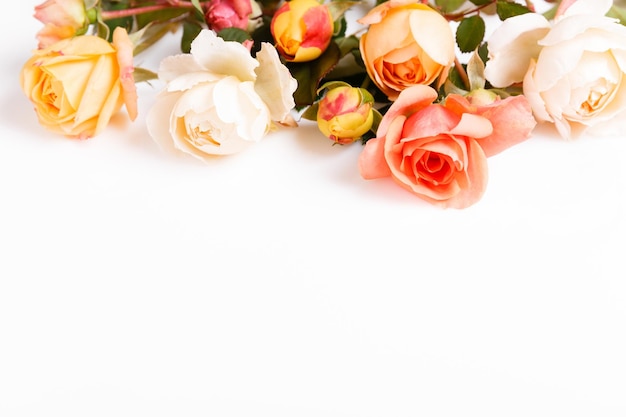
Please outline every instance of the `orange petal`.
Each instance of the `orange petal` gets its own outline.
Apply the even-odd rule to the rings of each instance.
[[[386,177],[392,174],[387,163],[384,158],[384,148],[385,138],[375,138],[368,140],[363,150],[359,156],[358,164],[360,173],[364,179],[368,180]]]

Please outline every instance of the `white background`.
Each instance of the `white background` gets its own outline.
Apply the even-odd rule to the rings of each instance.
[[[626,267],[624,263],[626,220],[626,138],[585,138],[565,143],[548,127],[539,127],[530,140],[489,160],[490,178],[487,192],[479,203],[463,211],[435,209],[386,180],[361,180],[356,164],[361,145],[333,146],[311,124],[275,133],[242,153],[204,164],[191,158],[176,158],[161,152],[148,135],[143,121],[159,86],[140,86],[139,119],[130,124],[122,113],[100,136],[86,141],[71,140],[43,131],[19,87],[18,72],[34,47],[39,24],[31,15],[35,0],[11,3],[10,23],[1,26],[3,45],[0,129],[0,417],[286,416],[290,417],[467,416],[626,416]],[[177,51],[166,46],[155,53],[158,58]]]

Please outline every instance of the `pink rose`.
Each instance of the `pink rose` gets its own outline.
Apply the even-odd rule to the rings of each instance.
[[[377,132],[377,137],[368,141],[359,159],[360,172],[364,179],[374,179],[389,176],[402,187],[431,203],[444,207],[465,208],[477,202],[483,195],[487,182],[487,158],[526,139],[536,124],[527,101],[523,96],[512,97],[502,100],[493,97],[489,100],[468,98],[453,94],[448,96],[444,104],[432,104],[437,97],[437,92],[430,87],[419,85],[403,90],[384,116]]]
[[[83,0],[48,0],[43,3],[35,7],[35,12],[34,17],[45,25],[38,33],[37,37],[40,49],[47,47],[63,39],[71,38],[78,32],[86,30],[88,25],[88,21]]]
[[[209,5],[205,17],[209,28],[217,32],[223,29],[233,27],[245,30],[248,26],[250,17],[252,10],[251,0],[212,0]]]

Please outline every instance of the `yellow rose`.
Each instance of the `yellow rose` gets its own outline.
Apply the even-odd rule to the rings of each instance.
[[[94,36],[81,36],[61,41],[43,49],[36,50],[23,67],[20,76],[21,85],[24,92],[33,104],[41,125],[50,130],[71,137],[88,138],[97,134],[107,125],[111,117],[125,104],[129,116],[133,121],[137,114],[137,96],[132,75],[132,44],[125,30],[117,27],[114,32],[112,44],[101,38]]]
[[[270,24],[271,33],[276,42],[277,51],[288,61],[293,62],[306,62],[318,58],[329,46],[333,32],[333,22],[331,14],[327,6],[315,0],[292,0],[284,3],[275,13]]]
[[[449,23],[437,12],[426,5],[417,3],[417,0],[390,0],[372,9],[359,23],[369,25],[368,31],[360,38],[360,49],[368,74],[374,82],[391,100],[395,100],[401,91],[413,85],[429,85],[438,80],[444,80],[455,58],[455,41]]]
[[[365,89],[353,87],[349,85],[340,85],[329,89],[329,90],[320,101],[317,114],[317,119],[318,127],[323,134],[330,139],[341,144],[349,144],[359,139],[372,128],[374,120],[374,112],[373,108],[374,100],[370,93]]]

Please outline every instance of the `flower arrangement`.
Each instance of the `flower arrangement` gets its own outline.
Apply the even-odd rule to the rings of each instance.
[[[38,46],[19,74],[22,89],[32,103],[41,126],[71,138],[89,139],[103,131],[113,115],[124,107],[131,121],[137,117],[137,83],[158,79],[164,86],[146,117],[148,133],[162,149],[208,161],[216,155],[234,154],[259,141],[274,129],[296,127],[302,119],[317,122],[322,140],[345,146],[358,142],[364,146],[356,164],[364,180],[391,176],[394,182],[426,201],[442,207],[466,208],[480,200],[487,186],[487,158],[528,139],[538,122],[554,124],[556,132],[565,139],[576,138],[583,132],[614,134],[624,128],[622,116],[626,115],[626,30],[624,9],[610,0],[552,0],[546,12],[538,13],[532,1],[493,0],[283,0],[47,0],[36,7],[34,16],[44,25],[36,35]],[[164,56],[156,72],[133,65],[136,57],[169,33],[180,35],[181,54]],[[491,35],[486,37],[487,19],[499,22]],[[345,17],[350,12],[357,24]]]

